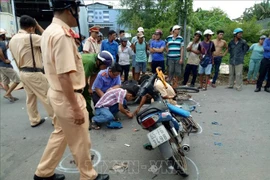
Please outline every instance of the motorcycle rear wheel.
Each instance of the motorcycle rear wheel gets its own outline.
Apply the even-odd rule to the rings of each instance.
[[[176,140],[172,135],[171,138],[170,143],[173,153],[173,155],[169,160],[176,171],[177,173],[183,177],[185,177],[189,176],[188,172],[188,168],[185,156],[180,147],[180,146]]]

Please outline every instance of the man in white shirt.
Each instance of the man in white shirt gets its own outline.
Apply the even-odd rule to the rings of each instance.
[[[187,49],[187,50],[189,53],[188,61],[185,68],[184,79],[185,80],[181,83],[184,85],[186,85],[189,79],[189,76],[192,71],[192,73],[193,77],[191,82],[190,87],[195,87],[195,84],[198,72],[198,66],[200,62],[200,58],[199,57],[200,53],[198,50],[198,45],[199,45],[202,34],[202,32],[200,31],[196,31],[194,35],[194,37],[193,41],[188,44]]]
[[[134,54],[134,53],[130,47],[128,46],[127,45],[128,39],[124,37],[120,39],[121,45],[119,45],[118,49],[119,63],[122,68],[121,77],[124,72],[124,82],[127,81],[128,81],[128,77],[130,68],[130,56],[131,58]]]

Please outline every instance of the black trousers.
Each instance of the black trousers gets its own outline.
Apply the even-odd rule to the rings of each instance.
[[[161,67],[164,74],[165,70],[165,67],[164,60],[162,61],[153,61],[152,59],[152,65],[151,70],[152,68],[152,73],[156,73],[156,69],[157,67]]]
[[[257,88],[261,88],[264,80],[267,73],[268,72],[267,84],[266,84],[265,88],[269,88],[270,86],[270,58],[265,58],[261,61],[259,73],[259,77],[257,81]]]
[[[122,68],[121,77],[124,72],[124,81],[128,81],[128,77],[130,68],[130,65],[121,65]]]
[[[181,83],[184,85],[186,85],[189,79],[189,76],[192,71],[192,73],[193,77],[191,83],[191,85],[195,85],[196,80],[198,72],[198,65],[187,64],[185,68],[184,79],[185,80]]]

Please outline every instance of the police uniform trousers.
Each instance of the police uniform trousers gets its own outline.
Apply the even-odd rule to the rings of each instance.
[[[73,110],[68,100],[62,92],[56,91],[49,89],[48,94],[49,99],[55,113],[56,117],[55,125],[55,129],[52,133],[50,137],[46,148],[37,169],[35,174],[40,177],[49,177],[53,175],[55,169],[59,163],[65,150],[67,145],[68,145],[73,156],[75,161],[76,165],[80,172],[80,180],[92,180],[96,178],[97,172],[93,168],[90,155],[91,144],[89,130],[88,131],[89,125],[88,112],[86,108],[86,103],[83,96],[79,93],[75,93],[76,98],[78,103],[84,114],[85,121],[83,125],[78,125],[74,124]]]
[[[26,102],[27,110],[31,126],[38,124],[40,122],[41,118],[37,108],[37,98],[41,101],[47,112],[50,118],[51,118],[54,124],[55,119],[53,110],[50,104],[48,99],[47,94],[49,87],[48,81],[47,80],[43,73],[39,72],[26,72],[20,71],[20,76],[22,83],[23,81],[24,88],[26,92],[27,97]]]

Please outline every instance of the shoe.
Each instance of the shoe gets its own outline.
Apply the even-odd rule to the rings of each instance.
[[[32,128],[36,127],[44,123],[45,121],[45,119],[41,119],[39,123],[35,125],[31,125]]]
[[[190,84],[190,87],[195,87],[195,85],[194,84]]]
[[[233,87],[232,86],[228,86],[228,87],[225,88],[227,89],[233,89]]]
[[[64,180],[65,179],[65,175],[61,174],[54,174],[53,176],[49,177],[41,177],[34,175],[34,180]]]
[[[254,92],[260,92],[261,90],[261,88],[256,88]]]
[[[270,93],[270,87],[266,88],[265,86],[264,90],[269,93]]]
[[[108,174],[98,174],[98,175],[95,180],[109,180],[110,179]]]
[[[216,88],[216,85],[212,83],[211,82],[211,86],[214,88]]]

